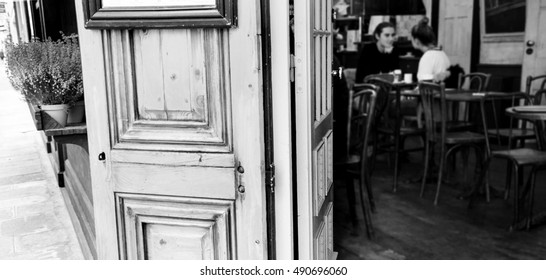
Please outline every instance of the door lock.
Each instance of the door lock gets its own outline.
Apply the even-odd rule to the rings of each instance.
[[[101,152],[98,156],[98,160],[100,161],[104,161],[106,157],[104,152]]]
[[[338,78],[338,79],[342,79],[343,75],[343,67],[339,67],[338,69],[332,70],[331,74],[333,75],[331,76]]]

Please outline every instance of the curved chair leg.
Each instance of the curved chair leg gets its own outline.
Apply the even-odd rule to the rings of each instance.
[[[484,182],[483,178],[484,178],[483,174],[485,174],[484,169],[484,168],[488,168],[489,162],[486,151],[487,147],[482,147],[480,151],[476,150],[477,160],[477,170],[479,167],[479,169],[476,173],[478,176],[477,185],[477,189],[480,189]],[[490,201],[490,189],[488,185],[485,185],[486,201],[488,204]],[[487,167],[485,164],[487,161]]]
[[[442,182],[442,178],[444,166],[444,163],[446,155],[445,149],[445,145],[442,145],[440,149],[441,149],[440,154],[440,161],[438,173],[438,177],[436,193],[434,201],[434,205],[437,205],[438,203],[439,195]]]
[[[349,215],[351,219],[352,225],[353,223],[353,228],[356,228],[358,223],[357,220],[355,202],[354,180],[354,178],[349,174],[347,173],[345,174],[346,178],[346,193],[349,204]]]
[[[505,189],[504,192],[504,200],[508,200],[511,184],[512,167],[512,163],[509,159],[507,162],[506,169]]]
[[[475,175],[477,175],[479,179],[475,180],[476,184],[474,187],[474,193],[478,193],[480,191],[481,187],[483,184],[483,176],[481,176],[485,173],[483,171],[485,160],[486,154],[485,149],[486,151],[486,147],[482,147],[475,144],[474,148],[476,156],[476,164],[475,171],[476,169]],[[490,190],[487,186],[485,189],[486,197],[486,202],[490,203]]]
[[[371,211],[372,213],[376,213],[376,208],[371,181],[370,176],[370,172],[367,170],[364,171],[364,180],[365,186],[368,196],[370,203]]]
[[[398,139],[395,139],[395,149],[394,154],[395,152],[394,171],[393,188],[393,192],[396,193],[397,189],[398,180],[399,164],[399,158],[400,146],[401,138],[399,135]]]
[[[426,183],[428,171],[429,163],[429,159],[430,155],[429,154],[430,144],[428,140],[426,140],[425,143],[425,147],[424,166],[424,170],[422,178],[420,194],[420,197],[423,197]]]
[[[486,197],[487,202],[490,202],[490,194],[489,175],[489,168],[491,161],[492,158],[490,156],[485,162],[483,166],[484,169],[482,173],[483,175],[484,173],[483,177],[485,181],[485,185]]]
[[[370,205],[369,198],[363,188],[364,180],[360,180],[360,193],[361,205],[364,218],[364,219],[366,226],[367,235],[370,239],[374,237],[374,228],[372,222],[372,218],[370,209]],[[361,175],[361,179],[363,179],[362,177]]]
[[[463,165],[463,180],[464,184],[468,184],[468,160],[470,152],[470,148],[468,147],[463,147],[461,153]],[[454,159],[456,155],[457,154],[453,154]]]
[[[517,224],[519,217],[519,180],[516,178],[516,183],[514,187],[514,196],[513,194],[514,200],[514,215],[513,219],[512,224],[510,227],[510,231],[514,230]],[[519,166],[516,164],[514,164],[514,169],[516,177],[520,177],[519,176],[520,172],[521,172]]]
[[[534,166],[533,168],[530,175],[531,176],[530,180],[531,186],[529,194],[528,213],[526,224],[526,229],[528,232],[531,226],[533,209],[534,199],[534,195],[536,180],[536,174],[537,170]]]

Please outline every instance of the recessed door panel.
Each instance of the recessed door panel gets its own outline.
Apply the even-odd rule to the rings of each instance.
[[[234,201],[183,198],[179,197],[168,197],[145,195],[137,195],[118,193],[116,197],[118,222],[120,227],[119,236],[121,246],[120,257],[128,259],[230,259],[234,258],[234,240],[230,237],[234,236]]]
[[[126,149],[228,152],[232,149],[229,131],[230,125],[229,103],[230,99],[229,91],[225,90],[227,84],[225,68],[227,55],[226,30],[185,29],[187,30],[120,30],[104,31],[104,47],[107,57],[109,73],[107,80],[109,92],[110,116],[117,121],[111,126],[114,148]]]

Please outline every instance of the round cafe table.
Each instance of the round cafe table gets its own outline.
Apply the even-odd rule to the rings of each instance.
[[[546,106],[542,105],[536,105],[532,106],[522,106],[510,107],[506,109],[506,114],[513,117],[530,121],[546,121]],[[538,141],[539,149],[543,149],[546,148],[546,136],[544,135],[544,131],[538,131]],[[540,128],[541,126],[537,126]]]

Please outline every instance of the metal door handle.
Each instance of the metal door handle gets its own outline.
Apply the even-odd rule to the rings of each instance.
[[[337,77],[338,79],[342,79],[343,75],[343,67],[338,67],[338,69],[332,70],[332,73],[331,73],[333,77]]]

